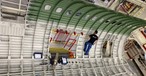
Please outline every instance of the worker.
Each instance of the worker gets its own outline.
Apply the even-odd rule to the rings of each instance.
[[[62,56],[58,58],[56,64],[54,64],[55,60],[55,57],[48,58],[50,59],[50,64],[53,65],[57,65],[58,63],[64,65],[66,65],[68,62],[66,57],[62,57]]]
[[[50,59],[50,64],[53,65],[54,65],[55,57],[48,58]]]
[[[86,43],[85,41],[84,50],[85,53],[83,54],[88,55],[91,48],[94,43],[98,40],[98,36],[96,34],[98,33],[97,29],[93,34],[89,35],[89,39],[90,38]]]
[[[144,33],[146,33],[146,27],[142,27],[144,28]]]

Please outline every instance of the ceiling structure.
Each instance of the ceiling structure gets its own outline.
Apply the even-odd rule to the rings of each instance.
[[[37,1],[33,0],[35,1],[31,1],[30,7],[28,13],[28,20],[37,21],[38,19],[47,21],[54,20],[59,24],[64,23],[62,24],[66,24],[66,26],[75,27],[74,29],[76,29],[76,27],[83,28],[81,29],[97,30],[95,29],[105,31],[113,33],[121,34],[125,34],[129,35],[132,31],[139,27],[144,26],[145,26],[146,21],[145,21],[141,19],[135,18],[131,16],[127,16],[117,12],[111,11],[113,10],[108,10],[104,8],[96,6],[91,4],[87,4],[81,1],[68,1],[67,0],[68,4],[63,4],[65,0],[61,1],[54,1],[48,0],[42,1],[44,0]],[[117,29],[118,28],[120,29]]]
[[[2,18],[0,18],[0,19],[4,20],[9,19],[14,20],[12,19],[16,20],[12,22],[18,21],[16,22],[22,22],[20,23],[24,22],[25,17],[23,16],[25,16],[27,11],[28,3],[29,0],[1,0],[0,3],[2,4],[0,8],[2,9],[1,14]],[[98,5],[112,10],[116,10],[115,9],[117,5],[118,7],[119,3],[120,5],[119,0],[110,0],[109,2],[105,0],[101,1],[103,0],[83,0],[87,2],[89,2],[87,1],[94,3],[92,4]],[[144,7],[140,10],[139,10],[135,13],[129,14],[135,17],[142,18],[140,19],[145,19],[146,17],[145,15],[146,11],[145,7],[146,3],[144,1],[138,0],[136,1],[126,0],[133,3],[139,6]],[[119,10],[118,12],[120,12]],[[17,17],[18,15],[18,19]]]

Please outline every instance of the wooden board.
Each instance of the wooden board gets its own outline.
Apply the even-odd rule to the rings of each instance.
[[[63,48],[51,47],[50,49],[49,47],[49,52],[52,53],[69,53],[69,50]]]

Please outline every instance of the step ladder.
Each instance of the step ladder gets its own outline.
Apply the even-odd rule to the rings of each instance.
[[[58,29],[57,28],[56,33],[53,39],[55,41],[63,42],[64,40],[64,43],[67,39],[69,35],[69,33],[68,32],[63,30],[64,29]]]
[[[76,42],[76,39],[73,39],[69,38],[66,43],[65,42],[64,48],[66,48],[69,50],[71,50],[71,49]],[[69,48],[67,48],[67,47],[68,47]]]

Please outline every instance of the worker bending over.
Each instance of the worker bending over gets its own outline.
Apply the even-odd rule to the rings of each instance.
[[[90,50],[92,46],[95,42],[97,39],[98,41],[98,36],[96,34],[98,33],[97,29],[93,34],[89,35],[89,39],[90,38],[86,43],[85,41],[84,50],[85,53],[83,54],[88,55]]]

